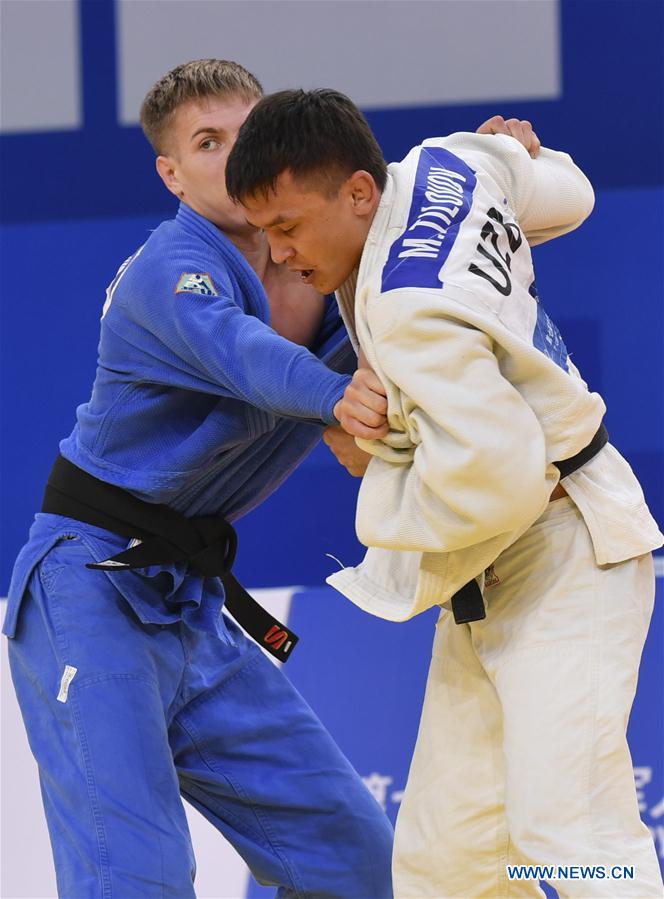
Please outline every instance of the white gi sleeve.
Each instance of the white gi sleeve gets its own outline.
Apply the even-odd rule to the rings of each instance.
[[[546,480],[545,439],[533,410],[501,373],[488,335],[436,310],[436,291],[405,289],[382,294],[367,310],[374,354],[384,376],[398,388],[398,406],[389,412],[394,426],[405,430],[414,451],[411,462],[400,465],[380,457],[371,443],[357,441],[375,455],[359,492],[356,524],[358,536],[365,545],[394,549],[449,553],[530,524],[543,512],[555,483]]]
[[[524,147],[514,138],[504,135],[481,135],[461,133],[450,136],[443,141],[445,147],[465,159],[472,167],[481,169],[493,179],[504,194],[530,244],[535,245],[574,230],[590,215],[594,204],[594,194],[592,185],[568,154],[543,147],[536,159],[532,159]]]

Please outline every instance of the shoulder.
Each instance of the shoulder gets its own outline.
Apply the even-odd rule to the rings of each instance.
[[[456,244],[463,227],[466,232],[469,222],[477,217],[476,203],[477,171],[466,159],[456,153],[448,146],[449,138],[434,138],[414,149],[401,164],[391,169],[395,189],[389,223],[382,236],[385,244],[390,244],[382,264],[381,293],[402,288],[441,288],[441,271]]]
[[[482,170],[497,163],[513,166],[528,166],[531,161],[529,154],[519,142],[510,136],[478,134],[469,132],[458,132],[448,136],[428,138],[412,149],[402,161],[389,166],[390,173],[398,177],[401,184],[404,185],[404,176],[416,176],[417,181],[421,181],[422,177],[430,173],[437,174],[440,169],[466,175],[469,168],[472,172]]]
[[[527,165],[531,162],[531,158],[523,145],[513,137],[501,134],[495,135],[480,134],[468,132],[458,132],[443,138],[435,138],[424,141],[423,148],[440,146],[450,153],[464,160],[473,167],[489,166],[498,162],[511,165]]]
[[[448,153],[451,160],[457,160],[456,168],[466,175],[466,170],[472,173],[469,180],[474,185],[479,178],[490,191],[493,185],[501,193],[512,199],[515,195],[528,191],[534,176],[533,161],[524,147],[513,137],[505,135],[491,135],[460,132],[444,138],[435,138],[424,142],[422,149],[429,153]]]
[[[158,297],[162,300],[165,294],[176,295],[182,293],[189,293],[212,297],[233,294],[233,289],[229,270],[222,256],[197,235],[188,233],[173,220],[164,222],[152,233],[140,252],[131,259],[123,285],[124,289],[148,302]]]

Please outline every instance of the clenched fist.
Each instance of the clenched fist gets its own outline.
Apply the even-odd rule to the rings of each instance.
[[[359,368],[354,374],[351,383],[347,386],[343,396],[334,407],[334,415],[346,432],[354,437],[360,437],[368,440],[381,438],[387,435],[389,429],[386,418],[387,404],[385,391],[380,381],[370,368]]]

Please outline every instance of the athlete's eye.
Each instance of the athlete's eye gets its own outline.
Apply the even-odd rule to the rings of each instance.
[[[213,138],[207,138],[200,143],[200,149],[205,150],[214,150],[220,146],[220,142]]]
[[[294,223],[293,225],[289,225],[288,227],[282,227],[281,230],[283,234],[292,234],[296,227],[297,227]]]

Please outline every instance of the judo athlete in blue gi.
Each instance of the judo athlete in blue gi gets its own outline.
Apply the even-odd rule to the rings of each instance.
[[[98,523],[109,510],[91,509],[80,517],[40,512],[14,568],[5,624],[13,678],[40,777],[61,898],[141,899],[194,897],[195,861],[180,794],[212,822],[236,848],[261,883],[276,885],[279,897],[391,897],[390,860],[393,831],[386,817],[315,715],[282,674],[223,611],[224,589],[219,577],[206,577],[182,558],[130,569],[110,559],[137,541]],[[161,504],[189,519],[220,515],[231,522],[255,507],[281,483],[317,442],[325,425],[337,424],[334,413],[355,363],[334,302],[270,260],[267,242],[226,197],[224,165],[238,128],[262,92],[257,81],[237,64],[207,60],[178,67],[150,90],[142,112],[143,127],[158,151],[157,167],[168,188],[183,200],[175,218],[160,225],[118,272],[108,291],[102,322],[97,373],[90,401],[77,409],[75,430],[60,444],[61,466],[100,487],[115,484],[117,497],[133,497],[141,508]],[[83,490],[77,508],[94,505],[93,494]],[[380,430],[381,415],[371,412],[368,431]],[[106,561],[103,571],[87,567]]]

